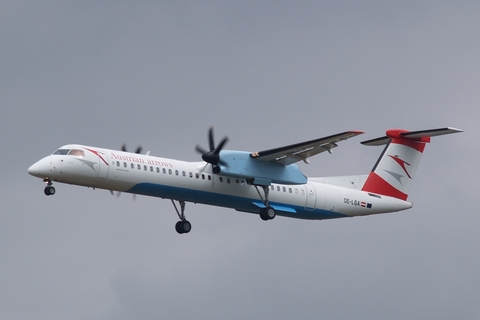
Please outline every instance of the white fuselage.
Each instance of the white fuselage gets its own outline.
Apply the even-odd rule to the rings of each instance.
[[[80,145],[65,145],[58,150],[77,150],[68,154],[53,154],[42,159],[28,169],[29,173],[40,178],[58,182],[109,190],[130,193],[231,208],[244,212],[259,213],[264,206],[262,199],[263,191],[248,183],[245,179],[228,177],[212,173],[212,166],[204,162],[188,162],[158,157]],[[272,184],[269,188],[269,200],[277,215],[303,219],[323,219],[358,216],[404,210],[412,207],[411,203],[396,198],[364,192],[354,187],[343,187],[337,184],[324,183],[321,179],[312,178],[304,185],[290,185]],[[336,181],[328,178],[324,181]]]

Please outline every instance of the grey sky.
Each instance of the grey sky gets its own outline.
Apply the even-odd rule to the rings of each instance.
[[[70,2],[4,1],[0,6],[0,147],[2,151],[3,182],[0,188],[0,318],[5,319],[276,319],[280,318],[313,319],[479,319],[480,299],[478,188],[480,73],[480,3],[473,1],[409,1],[395,4],[382,1],[228,2]],[[27,167],[63,144],[78,143],[118,149],[124,141],[132,151],[139,143],[156,155],[194,161],[200,158],[194,151],[195,144],[207,145],[207,129],[214,124],[217,141],[226,134],[231,138],[226,148],[253,151],[267,149],[354,129],[366,131],[366,135],[346,141],[331,155],[323,153],[301,168],[309,177],[368,173],[382,149],[362,146],[358,142],[381,135],[389,128],[397,127],[414,130],[451,126],[463,129],[466,133],[436,138],[428,145],[411,192],[412,209],[400,213],[327,221],[303,221],[279,217],[265,224],[258,216],[208,206],[188,204],[186,213],[194,228],[190,234],[181,236],[173,230],[177,217],[170,201],[124,194],[113,198],[108,191],[56,184],[57,195],[46,198],[41,181],[26,174]]]

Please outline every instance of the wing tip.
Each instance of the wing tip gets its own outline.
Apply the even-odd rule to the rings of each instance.
[[[362,134],[366,133],[365,132],[360,130],[352,130],[344,132],[346,133],[350,133],[354,135],[354,136]]]

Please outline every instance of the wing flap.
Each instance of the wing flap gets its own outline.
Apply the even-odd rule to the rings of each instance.
[[[273,149],[253,153],[249,156],[258,160],[264,161],[282,163],[280,164],[288,165],[302,160],[308,163],[308,158],[310,157],[326,151],[331,152],[331,149],[338,147],[336,143],[364,133],[365,132],[354,130],[356,131],[348,131],[326,137],[291,145]]]

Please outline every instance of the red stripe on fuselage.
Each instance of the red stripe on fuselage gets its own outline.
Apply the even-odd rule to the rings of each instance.
[[[100,155],[98,151],[87,148],[84,148],[87,150],[93,153],[99,157],[107,166],[109,165],[105,159]]]

